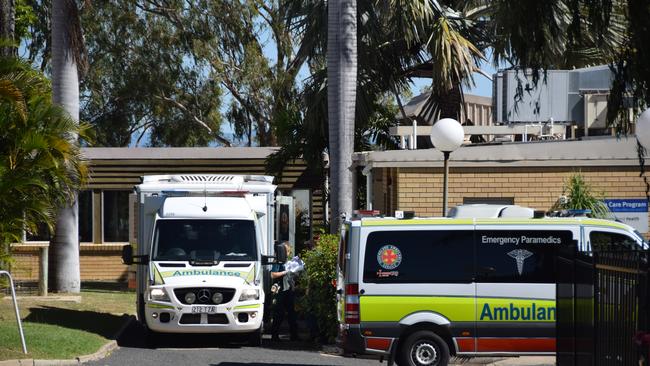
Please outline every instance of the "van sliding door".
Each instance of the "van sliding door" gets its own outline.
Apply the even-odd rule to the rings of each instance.
[[[578,230],[542,225],[532,230],[522,225],[505,226],[484,224],[477,226],[476,236],[477,306],[477,352],[494,353],[547,353],[555,352],[555,325],[556,315],[555,286],[555,260],[558,249],[563,245],[570,245],[579,234]]]

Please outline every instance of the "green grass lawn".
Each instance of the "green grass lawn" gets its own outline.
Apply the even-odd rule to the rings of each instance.
[[[75,302],[73,297],[67,300],[53,300],[60,297],[55,294],[47,298],[31,297],[21,297],[18,302],[29,355],[23,354],[11,299],[0,295],[0,360],[23,358],[48,359],[70,359],[76,356],[94,353],[111,339],[127,319],[127,314],[135,314],[135,294],[131,292],[99,289],[82,289],[81,302]]]

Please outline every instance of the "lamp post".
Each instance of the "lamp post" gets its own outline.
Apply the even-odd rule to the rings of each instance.
[[[449,173],[448,161],[451,153],[460,147],[464,139],[464,130],[458,121],[450,118],[445,118],[438,121],[433,125],[430,138],[435,148],[442,152],[444,157],[444,169],[443,192],[443,217],[446,217],[447,213],[448,189],[448,171]]]
[[[635,133],[638,140],[641,145],[646,149],[650,149],[650,109],[647,109],[640,115],[636,123],[635,129]]]
[[[642,147],[639,152],[639,162],[641,169],[641,173],[642,177],[645,174],[643,166],[643,157],[640,155],[646,152],[644,151],[650,149],[650,109],[646,109],[639,117],[636,122],[635,131],[636,137],[638,142]],[[650,186],[645,176],[643,178],[646,185],[646,199],[650,200],[649,194],[650,190]]]

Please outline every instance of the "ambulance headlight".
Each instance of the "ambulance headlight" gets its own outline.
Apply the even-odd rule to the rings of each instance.
[[[221,304],[223,301],[223,296],[221,293],[217,292],[213,294],[212,298],[212,302],[215,304]]]
[[[258,300],[259,298],[259,290],[257,289],[244,289],[242,293],[239,300],[240,301]]]
[[[160,288],[152,288],[150,291],[150,296],[151,300],[156,301],[161,301],[170,302],[170,299],[165,290]]]
[[[187,292],[184,297],[184,299],[187,304],[191,304],[195,303],[196,299],[196,296],[194,292]]]

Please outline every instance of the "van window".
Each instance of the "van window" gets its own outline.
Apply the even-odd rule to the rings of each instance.
[[[351,233],[349,225],[345,225],[344,230],[342,230],[339,244],[338,255],[338,269],[343,275],[346,271],[346,265],[347,259],[346,259],[348,252],[348,237]]]
[[[592,250],[595,251],[605,251],[628,250],[633,250],[639,248],[636,241],[628,236],[623,234],[601,231],[591,231],[589,236]]]
[[[541,230],[537,231],[525,230],[504,230],[484,231],[477,231],[476,240],[477,270],[477,281],[482,282],[514,282],[537,283],[555,283],[555,258],[561,246],[575,244],[571,231],[559,231]]]
[[[256,247],[256,236],[254,222],[250,220],[179,219],[163,219],[157,221],[154,235],[153,260],[164,261],[184,261],[203,256],[216,259],[220,261],[246,261],[257,260]]]
[[[473,275],[473,232],[464,230],[426,230],[421,231],[377,231],[369,234],[366,245],[363,275],[364,283],[428,283],[471,282]]]

